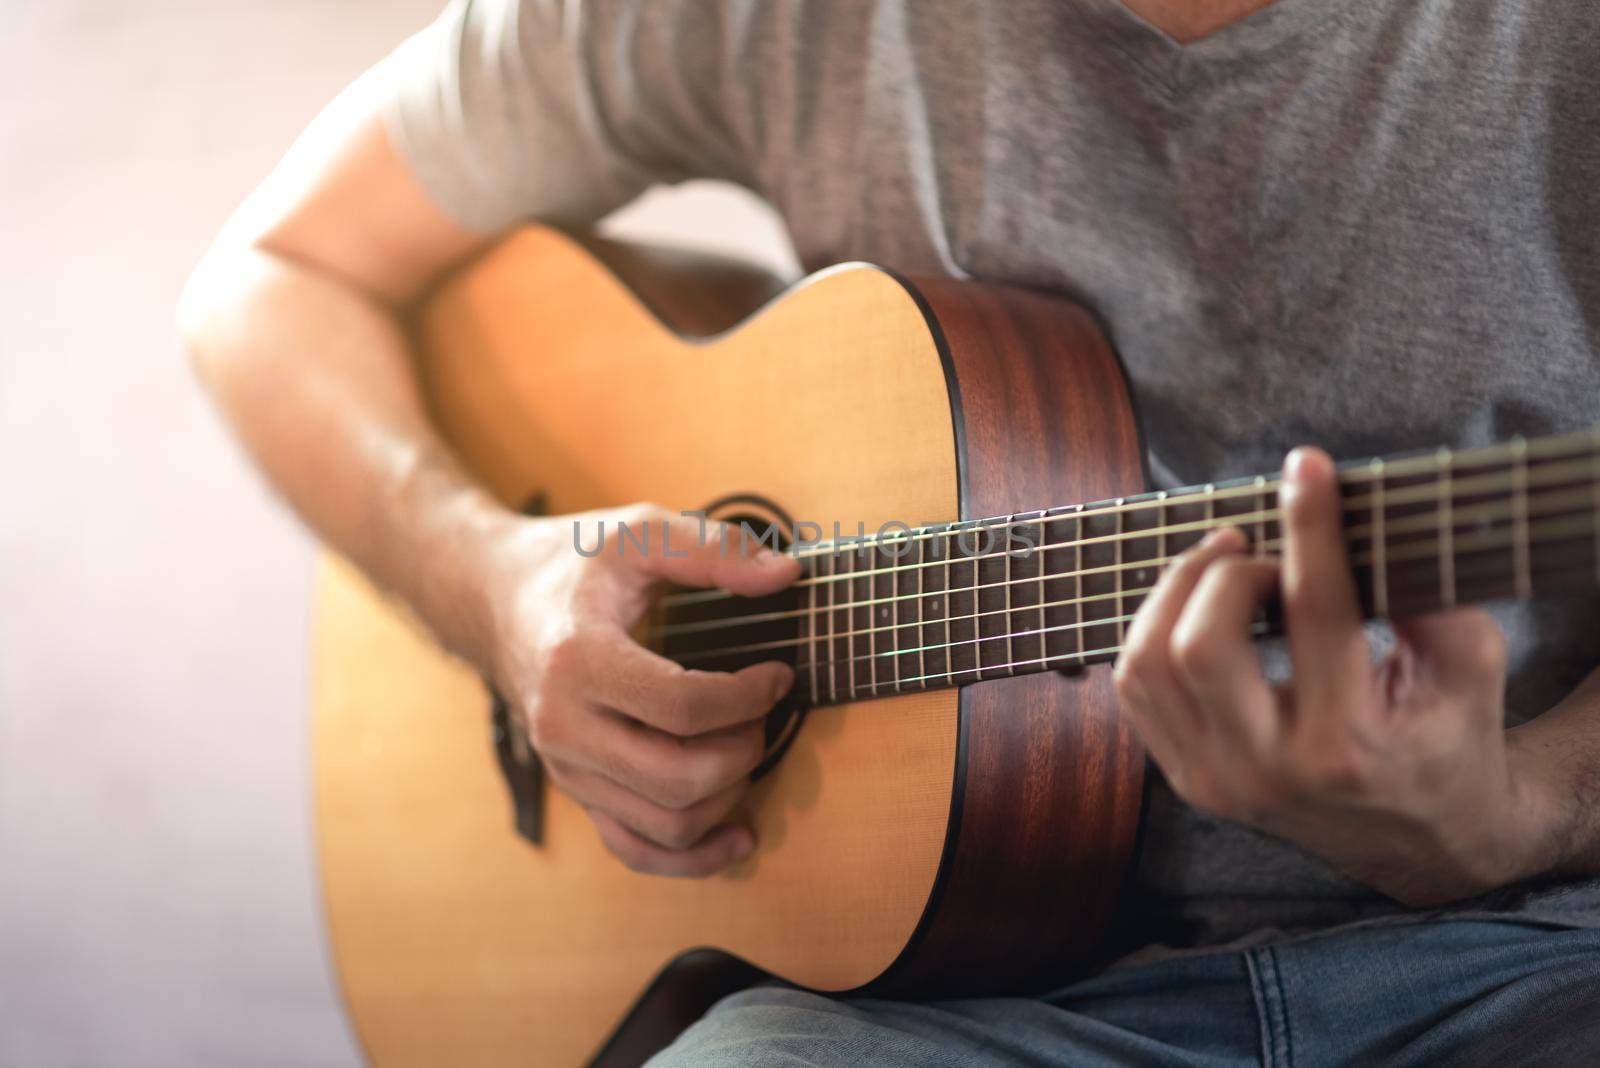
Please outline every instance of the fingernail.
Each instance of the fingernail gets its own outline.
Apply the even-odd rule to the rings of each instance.
[[[1241,539],[1245,536],[1232,524],[1219,527],[1211,531],[1204,540],[1204,544],[1209,548],[1220,547],[1224,541]]]
[[[753,852],[755,845],[754,835],[747,829],[740,828],[738,832],[734,837],[732,848],[732,859],[737,860],[743,860]]]
[[[1300,446],[1290,451],[1286,456],[1283,469],[1284,476],[1291,481],[1299,481],[1306,476],[1308,464],[1315,462],[1316,452],[1309,446]]]
[[[795,681],[795,671],[787,665],[783,665],[783,669],[778,675],[771,700],[771,704],[775,704],[780,700],[792,689]]]

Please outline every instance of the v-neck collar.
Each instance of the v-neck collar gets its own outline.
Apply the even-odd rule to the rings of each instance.
[[[1211,65],[1258,59],[1300,41],[1312,29],[1347,9],[1355,0],[1279,0],[1191,42],[1182,43],[1126,6],[1121,0],[1078,0],[1114,46],[1173,92],[1188,86],[1195,71]]]

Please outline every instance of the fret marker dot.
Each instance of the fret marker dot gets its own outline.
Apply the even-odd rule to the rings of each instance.
[[[939,600],[936,598],[931,601],[931,610],[935,612],[939,612]]]
[[[885,620],[889,618],[890,610],[886,607],[880,609],[880,618]]]

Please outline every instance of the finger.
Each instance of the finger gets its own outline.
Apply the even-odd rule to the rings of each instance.
[[[1333,463],[1323,451],[1303,447],[1292,451],[1286,461],[1280,495],[1284,544],[1280,582],[1288,647],[1302,702],[1308,697],[1339,694],[1351,678],[1365,677],[1370,653],[1362,627],[1362,617],[1343,533],[1343,507]]]
[[[590,810],[589,814],[606,847],[632,870],[645,874],[678,877],[703,877],[711,875],[748,856],[754,848],[754,837],[748,829],[735,826],[718,827],[688,850],[670,850],[655,844],[630,830],[614,817],[598,810]]]
[[[766,661],[730,673],[688,669],[639,645],[619,628],[593,628],[589,636],[583,694],[604,706],[624,713],[652,727],[685,737],[761,719],[792,687],[795,676],[792,667],[779,661]]]
[[[1153,590],[1140,607],[1125,639],[1122,657],[1147,654],[1164,657],[1168,642],[1167,637],[1190,596],[1213,561],[1230,554],[1242,552],[1247,544],[1245,537],[1235,528],[1230,526],[1214,530],[1196,545],[1184,551],[1161,574]]]
[[[1174,782],[1183,779],[1181,762],[1199,722],[1198,712],[1174,676],[1170,657],[1171,631],[1202,574],[1220,557],[1244,550],[1245,538],[1234,528],[1223,528],[1181,554],[1160,576],[1152,593],[1141,606],[1129,630],[1115,670],[1119,702],[1154,759]]]
[[[1252,753],[1264,753],[1278,735],[1279,720],[1275,695],[1263,676],[1253,640],[1253,625],[1278,582],[1279,566],[1271,560],[1233,557],[1219,560],[1203,574],[1172,631],[1172,656],[1177,680],[1194,703],[1209,732],[1247,745]]]
[[[586,808],[598,810],[611,816],[632,832],[661,847],[677,851],[692,848],[716,827],[724,822],[747,791],[748,783],[741,781],[686,808],[676,809],[657,804],[601,774],[558,761],[550,761],[548,765],[553,779],[560,788]]]
[[[1428,674],[1430,682],[1443,692],[1470,698],[1494,698],[1503,690],[1507,663],[1506,643],[1500,627],[1488,613],[1479,608],[1465,608],[1394,620],[1393,626],[1398,638],[1417,658]]]
[[[642,552],[637,541],[624,539],[619,530],[618,547],[620,556],[650,577],[687,586],[724,588],[744,596],[763,596],[784,589],[799,577],[801,569],[797,558],[771,550],[742,527],[650,509],[644,522],[647,528]]]
[[[746,780],[765,754],[765,727],[759,723],[683,738],[645,727],[604,709],[591,709],[580,737],[574,738],[549,752],[556,758],[606,776],[662,806],[682,810]]]

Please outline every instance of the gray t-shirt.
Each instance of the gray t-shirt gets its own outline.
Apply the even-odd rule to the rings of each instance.
[[[490,232],[529,218],[588,224],[654,183],[713,176],[745,185],[777,207],[807,268],[849,259],[1062,291],[1096,310],[1126,363],[1145,419],[1153,470],[1174,485],[1273,470],[1290,446],[1313,441],[1346,458],[1439,444],[1459,447],[1582,427],[1600,419],[1600,11],[1594,0],[1284,0],[1200,42],[1182,47],[1112,0],[813,0],[612,0],[608,2],[458,2],[399,56],[387,114],[393,138],[429,193],[464,225]],[[1143,931],[1168,945],[1201,945],[1394,915],[1400,908],[1289,845],[1195,813],[1156,783],[1137,882]],[[1495,609],[1513,649],[1508,701],[1513,723],[1551,707],[1600,662],[1600,601],[1587,597]],[[1600,882],[1509,889],[1470,906],[1563,923],[1600,926]]]

